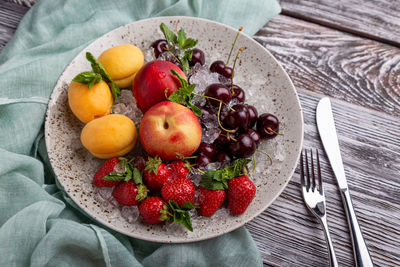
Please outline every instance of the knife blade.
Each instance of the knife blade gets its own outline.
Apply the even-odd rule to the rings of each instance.
[[[319,102],[317,107],[316,116],[317,126],[322,143],[336,178],[340,191],[350,231],[356,266],[360,267],[367,266],[373,266],[371,258],[360,228],[358,222],[353,206],[349,192],[339,145],[331,105],[329,98],[322,98]]]

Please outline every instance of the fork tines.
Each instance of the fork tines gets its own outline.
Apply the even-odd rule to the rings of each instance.
[[[317,178],[316,178],[314,164],[313,150],[309,148],[309,153],[307,149],[303,149],[301,155],[300,160],[300,164],[301,182],[302,186],[306,188],[307,191],[311,189],[313,191],[317,186],[317,182],[316,180],[318,177],[318,191],[322,193],[323,191],[322,187],[321,174],[320,167],[319,154],[318,149],[315,149],[316,153],[317,174]],[[305,156],[305,165],[303,159]],[[311,164],[309,164],[309,157],[310,159]]]

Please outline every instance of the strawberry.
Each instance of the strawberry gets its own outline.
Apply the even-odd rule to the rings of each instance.
[[[202,186],[201,185],[198,189],[199,192],[198,201],[200,208],[200,212],[202,216],[212,216],[218,209],[222,204],[225,199],[226,195],[225,191],[221,189],[217,190],[211,190],[206,188]]]
[[[183,161],[179,160],[175,161],[174,161],[167,165],[171,171],[172,174],[170,175],[174,178],[187,178],[187,176],[189,172],[188,164]]]
[[[229,180],[228,187],[228,199],[229,207],[232,213],[237,215],[244,213],[254,197],[256,192],[256,188],[253,183],[247,176],[243,175],[243,176],[236,177]]]
[[[195,189],[195,187],[192,181],[187,178],[180,178],[172,180],[164,185],[161,190],[161,194],[163,198],[166,202],[169,202],[170,200],[175,202],[180,206],[187,202],[194,203]]]
[[[168,220],[169,216],[171,215],[168,211],[168,207],[166,203],[159,197],[150,197],[146,199],[139,205],[139,211],[141,215],[145,221],[151,224],[158,224],[163,222],[164,221]]]
[[[120,159],[116,157],[108,159],[104,162],[102,166],[98,169],[93,178],[93,184],[98,187],[111,187],[115,186],[120,182],[118,181],[109,181],[102,178],[106,176],[112,172],[114,172],[114,169],[116,166],[120,161]]]
[[[124,182],[120,184],[113,190],[113,194],[114,198],[118,201],[119,204],[129,206],[137,205],[139,202],[141,200],[147,196],[147,192],[143,189],[144,185],[137,185],[131,180],[127,181],[129,182]]]
[[[164,164],[158,156],[157,156],[153,158],[149,157],[144,172],[144,180],[146,184],[150,189],[155,190],[160,190],[165,183],[170,179],[171,179],[171,172],[168,167]]]

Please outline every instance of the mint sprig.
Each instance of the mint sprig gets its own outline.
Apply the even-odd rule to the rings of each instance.
[[[88,85],[90,91],[94,85],[98,83],[102,80],[102,76],[100,74],[92,72],[83,72],[74,77],[73,81],[76,82],[86,85]]]
[[[171,73],[177,77],[179,79],[181,86],[178,90],[174,91],[168,98],[168,100],[181,104],[186,106],[192,110],[196,116],[200,117],[202,114],[201,109],[191,103],[192,100],[194,96],[193,92],[194,88],[195,90],[196,84],[191,84],[189,85],[187,81],[177,72],[173,69],[171,69]]]
[[[111,83],[110,89],[114,99],[114,104],[117,98],[117,97],[121,95],[120,90],[118,86],[112,79],[105,69],[101,64],[90,52],[86,52],[86,58],[90,63],[92,67],[94,73],[100,74],[101,76],[106,82]]]
[[[173,215],[173,221],[177,223],[180,223],[190,231],[193,232],[193,228],[191,223],[191,219],[190,215],[188,211],[189,211],[196,207],[190,202],[189,201],[185,203],[180,207],[179,206],[175,201],[169,200],[168,204],[172,211]]]
[[[168,50],[172,54],[172,48],[177,48],[173,51],[175,57],[181,62],[182,68],[185,73],[188,73],[190,70],[189,62],[192,60],[193,51],[188,49],[192,48],[199,42],[192,38],[186,38],[186,34],[182,28],[178,32],[178,36],[172,31],[163,23],[161,23],[160,28],[170,46]]]
[[[204,187],[211,190],[223,190],[228,188],[228,181],[233,178],[241,175],[247,172],[245,168],[247,164],[252,160],[244,158],[240,158],[235,160],[228,166],[221,170],[209,170],[204,173],[200,182],[200,186]]]

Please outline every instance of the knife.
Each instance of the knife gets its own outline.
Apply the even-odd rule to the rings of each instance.
[[[334,173],[339,187],[350,231],[356,266],[361,267],[368,267],[373,265],[368,249],[362,235],[350,196],[342,160],[337,136],[334,121],[330,99],[326,97],[320,100],[317,107],[316,115],[317,125],[320,137]]]

